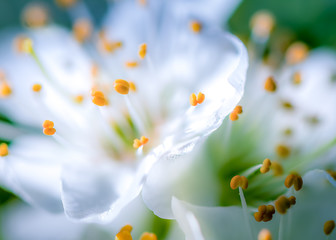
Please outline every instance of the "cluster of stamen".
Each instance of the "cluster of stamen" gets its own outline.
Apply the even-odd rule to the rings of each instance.
[[[268,92],[275,92],[277,88],[277,85],[273,77],[271,76],[267,78],[264,85],[264,89]]]
[[[196,98],[195,92],[191,94],[189,99],[191,106],[195,106],[199,104],[203,103],[203,102],[205,99],[205,95],[203,93],[199,92]]]
[[[258,240],[272,240],[272,236],[270,231],[267,229],[263,229],[259,232],[258,236]]]
[[[115,239],[116,240],[131,240],[133,239],[131,233],[131,232],[133,228],[131,225],[125,225],[125,226],[121,228],[119,232],[116,234]],[[140,240],[157,240],[157,236],[153,233],[145,232],[141,235]]]
[[[291,188],[289,187],[294,186],[294,188],[297,192],[298,191],[302,188],[303,184],[303,182],[302,177],[295,173],[296,174],[289,174],[286,178],[284,183],[287,188]]]
[[[275,202],[275,207],[277,211],[281,214],[285,214],[290,207],[296,204],[296,198],[293,196],[292,196],[288,198],[285,196],[280,196]]]
[[[326,221],[324,225],[324,232],[326,235],[330,235],[335,227],[335,221],[331,220],[327,221]]]
[[[137,149],[138,148],[146,144],[149,140],[149,139],[144,136],[143,136],[139,139],[134,139],[133,143],[133,147]]]
[[[246,188],[247,190],[248,184],[248,180],[245,176],[241,176],[237,175],[235,176],[231,179],[230,186],[232,190],[233,188],[233,190],[239,187],[240,187],[245,190]]]
[[[242,114],[243,110],[241,105],[237,105],[234,109],[230,114],[229,117],[231,121],[235,121],[239,119],[239,115]]]
[[[8,145],[5,143],[1,143],[0,146],[0,157],[4,157],[8,155],[9,154]]]
[[[262,205],[258,207],[258,212],[256,212],[254,213],[254,217],[257,222],[262,222],[260,221],[266,222],[271,221],[274,213],[275,213],[275,209],[273,205]]]
[[[43,127],[43,133],[46,135],[51,136],[55,134],[56,133],[56,129],[54,127],[54,122],[53,122],[49,120],[45,120],[42,125]]]
[[[268,172],[269,171],[272,164],[270,160],[271,159],[266,158],[263,162],[261,169],[260,167],[260,172],[263,173],[263,174]]]

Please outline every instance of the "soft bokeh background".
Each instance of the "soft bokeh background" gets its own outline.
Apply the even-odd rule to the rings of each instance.
[[[252,15],[259,10],[266,9],[274,14],[277,23],[272,36],[271,42],[281,38],[283,42],[289,43],[295,40],[300,40],[306,42],[312,49],[321,46],[329,46],[336,49],[336,0],[331,0],[244,0],[229,21],[230,30],[244,41],[250,35],[249,22]],[[23,0],[0,0],[0,29],[19,26],[21,23],[21,10],[31,1]],[[71,23],[69,18],[65,11],[57,7],[53,0],[39,1],[48,8],[54,22],[70,27]],[[107,8],[107,0],[84,0],[94,15],[95,24],[99,24],[102,19]],[[0,220],[3,221],[1,212],[10,201],[19,201],[15,196],[5,190],[0,188]],[[0,115],[0,120],[6,121],[5,117]],[[0,239],[4,239],[3,238],[0,232]]]

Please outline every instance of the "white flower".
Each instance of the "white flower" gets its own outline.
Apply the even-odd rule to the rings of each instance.
[[[142,6],[133,1],[124,1],[113,4],[101,32],[90,36],[90,26],[86,20],[76,20],[74,36],[66,30],[52,25],[27,29],[19,39],[19,45],[28,55],[17,54],[11,47],[17,32],[2,34],[0,66],[4,73],[1,80],[4,87],[11,87],[0,103],[1,110],[26,133],[13,141],[9,148],[9,154],[1,160],[1,174],[2,184],[31,204],[56,212],[65,211],[66,215],[72,218],[96,221],[107,221],[112,219],[131,201],[139,194],[153,165],[162,161],[182,161],[181,156],[191,151],[197,143],[219,127],[227,114],[231,112],[242,96],[247,65],[247,55],[243,44],[233,36],[222,32],[216,27],[204,25],[187,15],[181,22],[174,22],[174,6],[157,1],[148,1],[146,6]],[[205,99],[194,99],[195,106],[189,105],[190,94],[204,93]],[[153,170],[165,180],[171,178],[163,171]],[[143,194],[147,204],[151,204],[150,190]],[[82,12],[74,7],[73,12],[81,17]],[[77,43],[74,37],[83,44]],[[192,24],[193,31],[188,27]]]

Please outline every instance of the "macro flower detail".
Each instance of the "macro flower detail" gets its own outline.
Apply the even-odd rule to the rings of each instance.
[[[142,195],[150,209],[157,204],[151,200],[153,192],[147,178],[149,174],[160,174],[162,178],[170,179],[164,172],[158,172],[152,167],[161,161],[183,161],[181,156],[193,150],[196,145],[221,125],[223,120],[235,107],[243,94],[247,64],[247,55],[244,45],[235,37],[220,30],[215,26],[204,25],[196,35],[189,27],[189,16],[179,19],[179,25],[174,21],[169,21],[174,14],[174,5],[168,7],[161,2],[149,1],[144,5],[131,1],[122,1],[111,5],[110,11],[103,25],[97,29],[93,29],[93,24],[86,24],[89,18],[73,6],[76,17],[72,33],[45,20],[40,24],[31,23],[25,31],[3,33],[0,66],[2,70],[2,96],[0,108],[17,126],[21,133],[20,137],[14,139],[9,146],[9,154],[2,158],[0,167],[3,184],[31,204],[56,212],[65,211],[68,217],[90,221],[110,221],[141,192],[143,186],[147,189]],[[11,136],[0,137],[11,140]]]

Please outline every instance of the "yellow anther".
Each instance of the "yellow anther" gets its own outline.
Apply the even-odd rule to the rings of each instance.
[[[283,158],[285,158],[289,156],[291,152],[290,148],[287,146],[283,144],[278,144],[276,147],[276,151],[277,155]]]
[[[273,16],[270,12],[264,11],[258,11],[260,12],[256,12],[252,17],[250,23],[252,30],[255,35],[259,37],[268,37],[270,33],[273,29],[275,24],[275,21]]]
[[[157,236],[153,233],[150,233],[146,232],[142,234],[140,238],[140,240],[157,240]]]
[[[42,88],[42,85],[40,84],[35,84],[32,86],[32,90],[35,92],[40,92]]]
[[[68,8],[73,6],[77,1],[78,0],[55,0],[57,5],[59,5],[61,7]]]
[[[302,77],[300,72],[295,72],[293,75],[292,81],[294,85],[298,85],[301,84],[302,80]]]
[[[56,133],[56,129],[54,127],[54,122],[53,122],[49,120],[45,120],[42,125],[43,127],[43,133],[46,135],[50,136],[55,134]]]
[[[83,102],[84,98],[84,96],[82,95],[78,95],[74,97],[74,101],[79,104]]]
[[[231,179],[230,186],[232,190],[233,188],[233,190],[239,187],[241,187],[243,189],[247,189],[248,185],[248,180],[245,176],[241,176],[237,175],[235,176]]]
[[[295,190],[298,191],[302,188],[303,184],[303,182],[302,177],[297,174],[289,174],[286,178],[284,183],[287,188],[289,188],[294,185]]]
[[[286,60],[288,64],[296,64],[301,62],[306,59],[306,58],[308,54],[308,47],[305,43],[299,42],[295,42],[287,49],[286,54]]]
[[[146,144],[149,140],[149,139],[144,136],[142,136],[139,141],[139,139],[134,139],[133,143],[133,147],[137,149],[138,148]]]
[[[274,176],[279,176],[283,175],[283,171],[284,173],[282,165],[280,163],[276,162],[273,161],[271,167],[271,168],[273,171]]]
[[[275,81],[273,77],[271,76],[267,78],[264,85],[264,89],[269,92],[275,92],[277,88],[276,82]]]
[[[198,105],[197,104],[197,98],[195,94],[193,92],[190,96],[189,100],[191,105],[194,106]]]
[[[143,146],[145,144],[150,140],[144,136],[143,135],[140,139],[140,141]]]
[[[288,110],[293,110],[294,108],[294,107],[291,102],[287,101],[282,101],[282,107]]]
[[[9,154],[8,145],[5,143],[1,143],[0,146],[0,157],[4,157],[8,155]]]
[[[258,240],[272,240],[272,236],[270,231],[267,229],[263,229],[259,232],[258,236]]]
[[[56,133],[56,129],[54,128],[44,128],[43,131],[44,134],[50,136],[54,135]]]
[[[37,4],[31,4],[24,9],[23,14],[23,19],[27,26],[30,27],[35,28],[45,26],[48,22],[48,14],[47,10],[44,6]]]
[[[199,33],[202,29],[202,25],[199,21],[193,20],[190,22],[190,29],[195,33]]]
[[[242,106],[241,105],[237,105],[234,109],[233,111],[237,113],[237,114],[241,114],[243,111]]]
[[[294,196],[290,196],[288,199],[290,203],[291,206],[296,204],[296,197]]]
[[[20,48],[22,51],[23,52],[28,54],[32,54],[33,52],[33,43],[31,39],[29,38],[23,38],[21,44],[22,44]]]
[[[9,83],[4,82],[2,84],[1,82],[0,89],[0,96],[3,97],[7,97],[11,95],[12,91],[11,87],[7,84]]]
[[[135,92],[136,90],[136,86],[134,82],[130,81],[129,82],[129,87],[131,91]]]
[[[293,134],[293,130],[291,128],[287,128],[283,130],[283,134],[287,136],[291,136]]]
[[[144,43],[140,45],[139,50],[139,57],[142,59],[144,59],[146,55],[147,51],[147,45],[148,44]]]
[[[256,212],[254,213],[254,217],[257,222],[261,222],[262,221],[267,222],[271,220],[272,220],[273,215],[275,212],[274,206],[270,205],[262,205],[258,207],[258,212]]]
[[[73,33],[75,38],[78,42],[82,43],[90,37],[92,32],[92,26],[91,22],[87,19],[77,19],[73,27]]]
[[[129,91],[130,87],[129,82],[126,81],[122,79],[117,79],[116,81],[115,79],[114,85],[114,89],[120,94],[121,94],[125,95],[129,93]]]
[[[328,220],[330,221],[326,221],[324,225],[324,232],[326,235],[330,235],[335,227],[335,222],[332,220]]]
[[[122,42],[120,41],[114,42],[110,42],[105,39],[104,41],[104,39],[102,40],[103,48],[104,50],[110,53],[112,53],[116,50],[122,47]]]
[[[129,68],[134,68],[138,66],[139,65],[138,62],[134,61],[129,61],[125,63],[125,66]]]
[[[234,111],[230,113],[229,117],[231,121],[237,121],[239,118],[238,113]]]
[[[195,105],[203,103],[205,99],[205,95],[203,93],[199,92],[196,98],[196,95],[193,93],[191,94],[189,98],[190,104],[193,106],[197,106]]]
[[[115,237],[115,240],[131,240],[133,239],[130,232],[126,231],[121,231],[123,232],[119,232]]]
[[[54,122],[49,120],[45,120],[42,125],[43,128],[53,128],[54,126]]]
[[[119,232],[125,231],[130,232],[134,229],[133,228],[132,226],[128,224],[128,225],[123,226],[120,230]]]
[[[275,202],[275,207],[277,211],[281,214],[285,214],[290,207],[291,206],[290,202],[287,197],[283,196],[280,196]]]
[[[270,159],[266,158],[263,162],[263,164],[261,168],[260,167],[260,172],[264,174],[265,173],[267,173],[270,169],[272,163],[271,163]]]

